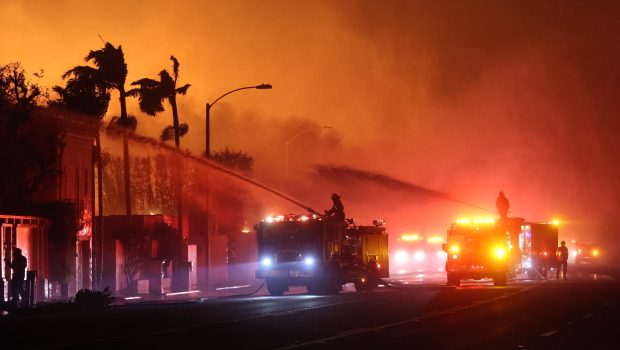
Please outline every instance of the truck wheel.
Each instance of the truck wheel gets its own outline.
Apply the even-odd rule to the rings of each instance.
[[[319,281],[313,281],[308,283],[306,286],[307,289],[309,294],[324,294],[324,290],[325,290],[324,284]]]
[[[325,294],[331,295],[332,294],[337,294],[342,290],[342,286],[340,283],[338,278],[330,278],[325,280]]]
[[[371,290],[378,288],[378,282],[375,278],[371,276],[365,275],[362,280],[358,280],[354,281],[354,286],[355,284],[356,291]]]
[[[276,296],[280,296],[284,294],[284,292],[288,291],[289,287],[287,283],[285,281],[273,280],[267,280],[267,288],[270,294]]]
[[[354,281],[355,288],[357,292],[362,291],[367,289],[367,285],[366,283],[361,281],[362,280],[358,280]]]
[[[448,272],[447,275],[447,284],[449,285],[460,286],[460,278],[457,274]]]
[[[505,286],[507,285],[507,281],[506,274],[504,273],[500,273],[493,278],[494,285],[497,286]]]

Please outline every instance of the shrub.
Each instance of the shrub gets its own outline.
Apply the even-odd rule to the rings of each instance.
[[[87,289],[82,289],[77,292],[73,301],[75,306],[80,309],[90,309],[107,307],[114,299],[111,295],[111,292],[107,286],[103,291],[99,291]]]

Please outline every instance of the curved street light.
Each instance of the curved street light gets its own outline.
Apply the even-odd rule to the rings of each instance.
[[[326,126],[314,127],[303,130],[297,134],[285,141],[284,154],[284,166],[285,178],[288,178],[288,145],[293,141],[299,137],[309,132],[319,129],[330,129],[333,127],[329,126],[325,125]]]
[[[224,97],[232,93],[240,90],[249,89],[272,89],[272,85],[263,83],[263,84],[238,88],[225,93],[210,103],[206,102],[206,130],[205,151],[205,155],[207,158],[211,158],[210,149],[210,110],[214,104]]]
[[[211,249],[210,245],[211,225],[210,215],[211,201],[211,170],[207,174],[205,189],[205,196],[206,228],[207,232],[206,237],[206,247],[205,252],[207,264],[205,271],[205,279],[208,284],[210,279],[209,250]],[[205,151],[205,155],[207,158],[211,158],[210,147],[210,110],[214,104],[224,97],[234,92],[246,89],[272,89],[272,85],[268,84],[259,84],[261,85],[243,87],[231,90],[225,93],[210,103],[206,102],[206,128]]]

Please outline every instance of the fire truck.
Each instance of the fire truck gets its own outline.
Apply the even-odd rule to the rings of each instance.
[[[549,269],[557,267],[556,252],[558,245],[558,230],[559,222],[555,220],[551,222],[540,222],[536,223],[530,222],[523,222],[520,224],[519,241],[518,243],[522,258],[521,265],[523,271],[527,273],[529,278],[533,279],[539,277],[546,279]]]
[[[459,286],[462,279],[475,279],[492,278],[495,285],[506,286],[508,274],[511,270],[511,242],[504,225],[499,223],[493,218],[462,218],[452,224],[447,233],[447,242],[442,245],[443,250],[447,253],[446,269],[448,285]]]
[[[558,244],[558,221],[554,220],[550,222],[526,222],[523,218],[513,217],[503,221],[492,218],[466,218],[457,220],[448,231],[447,242],[442,247],[447,254],[446,271],[449,285],[460,285],[460,279],[473,279],[492,278],[495,285],[506,285],[507,276],[515,277],[518,273],[527,273],[529,278],[547,278],[547,273],[550,268],[554,268],[557,264],[555,254]]]
[[[389,277],[388,236],[383,220],[374,220],[372,226],[357,226],[350,218],[345,222],[333,222],[318,214],[268,216],[255,226],[258,249],[259,264],[255,277],[265,280],[270,295],[282,295],[292,286],[305,286],[310,294],[334,294],[340,291],[343,284],[354,283],[357,291],[377,288],[381,278]]]

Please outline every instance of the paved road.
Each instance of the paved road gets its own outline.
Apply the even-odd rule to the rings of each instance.
[[[266,296],[262,291],[255,296],[210,299],[172,304],[138,304],[122,306],[99,312],[75,313],[23,319],[0,319],[1,334],[14,336],[1,344],[13,349],[18,338],[22,348],[42,348],[46,349],[141,348],[164,349],[184,347],[191,348],[190,344],[198,344],[200,348],[231,349],[270,349],[317,348],[324,349],[362,348],[481,349],[615,349],[620,347],[614,344],[620,324],[620,284],[614,271],[583,268],[569,272],[569,281],[548,280],[538,281],[520,279],[510,282],[507,287],[495,287],[488,281],[470,281],[457,288],[445,286],[437,281],[408,283],[406,276],[398,277],[399,286],[369,292],[355,293],[352,287],[335,296],[315,296],[305,294],[303,288],[292,289],[292,294],[281,297]]]

